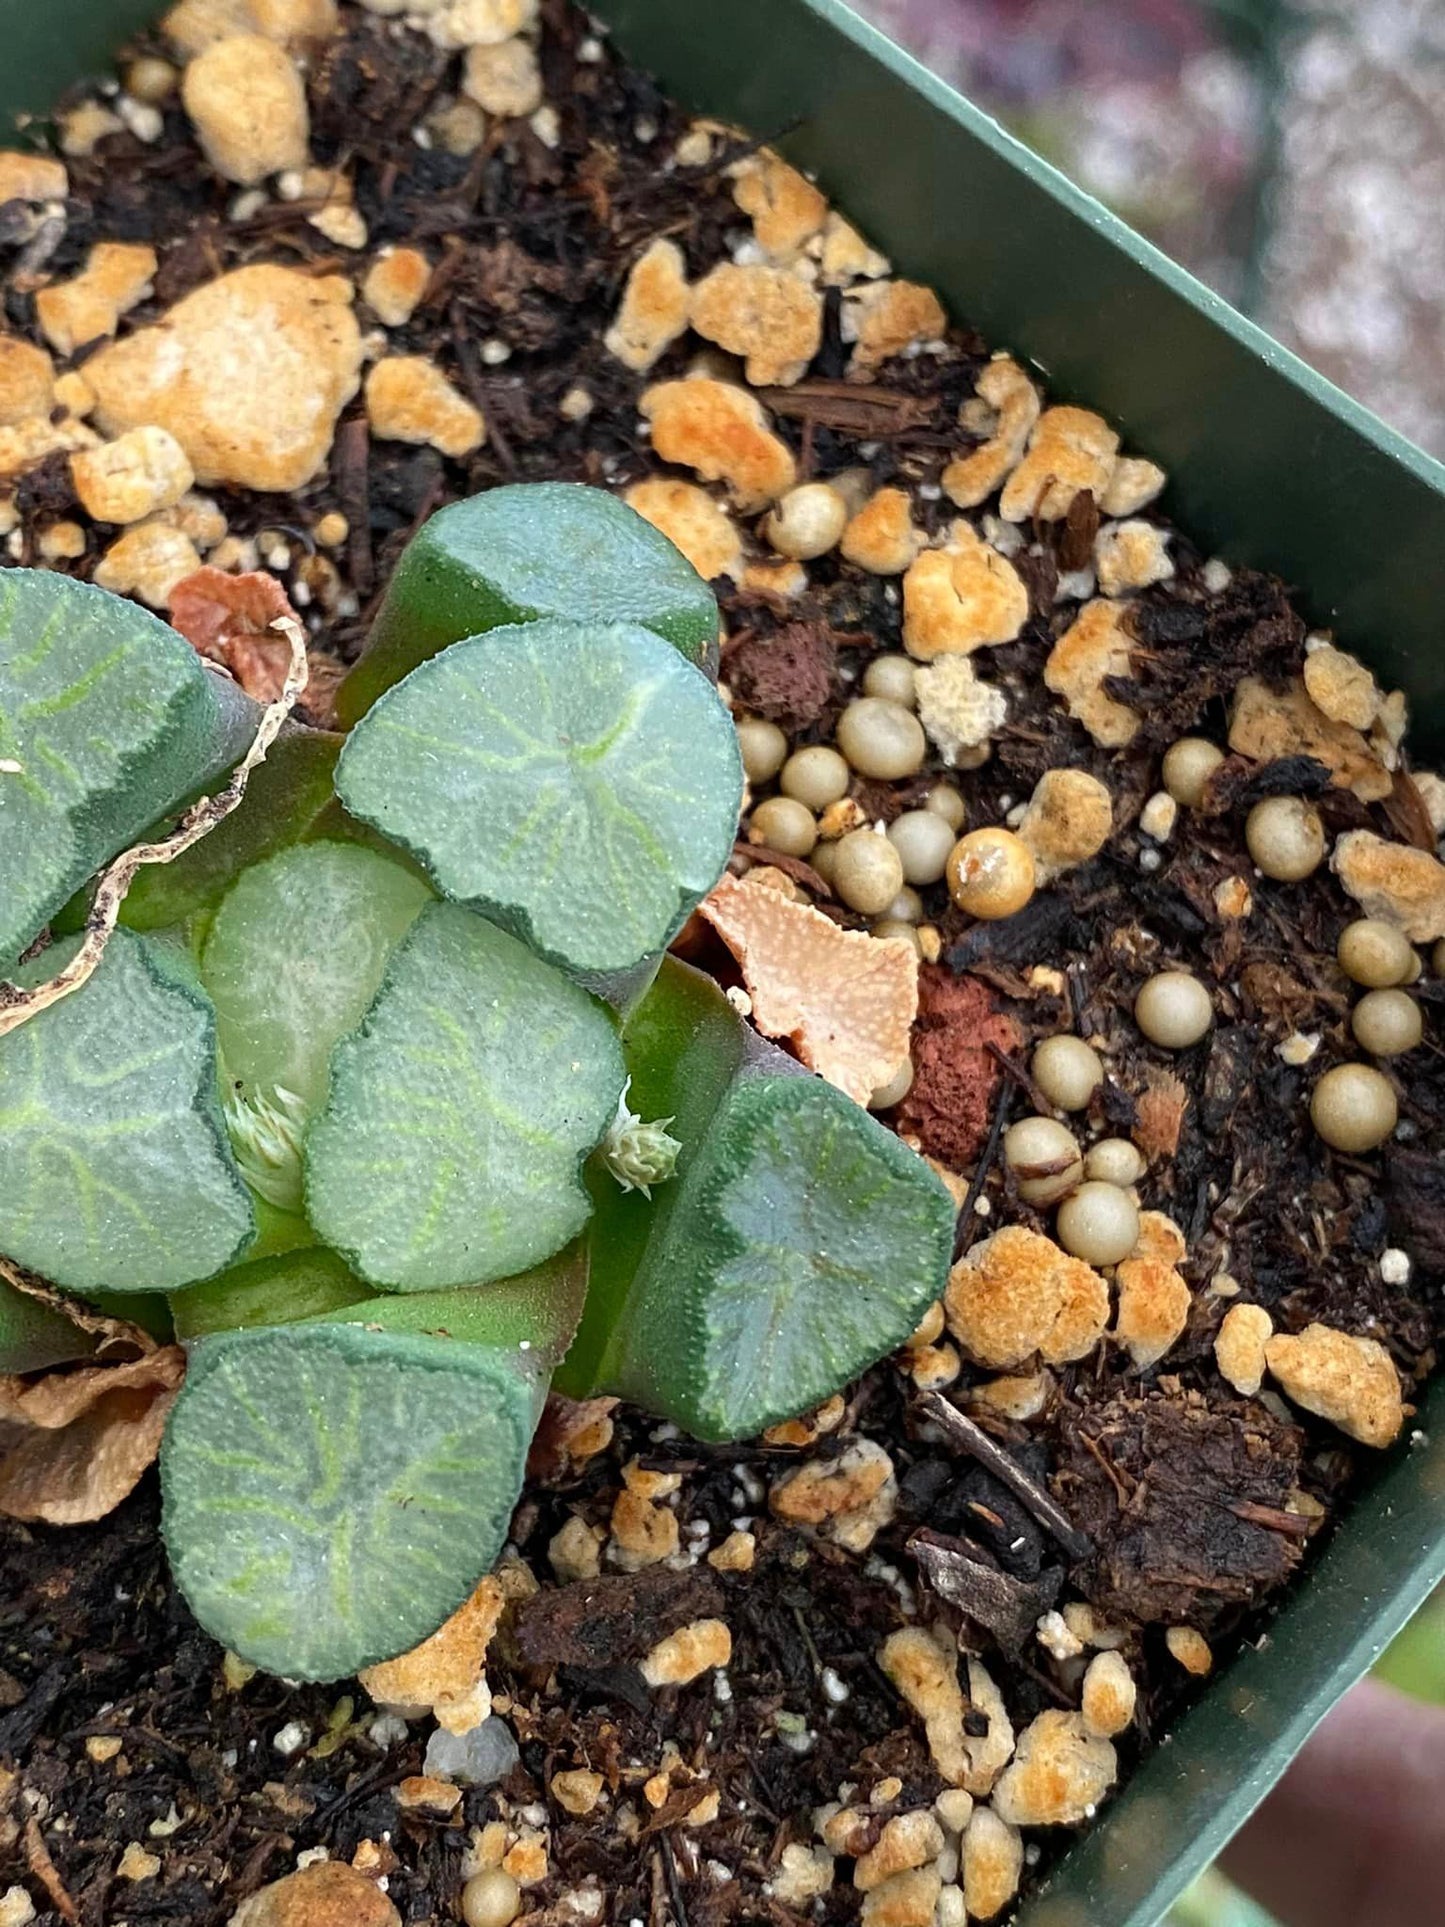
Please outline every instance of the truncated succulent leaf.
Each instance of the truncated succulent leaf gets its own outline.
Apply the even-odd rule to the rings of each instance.
[[[392,952],[432,895],[424,882],[399,863],[360,846],[317,841],[298,846],[247,868],[216,912],[202,957],[201,974],[216,1007],[218,1036],[225,1075],[248,1096],[267,1100],[278,1090],[294,1094],[305,1112],[325,1099],[330,1053],[338,1040],[359,1025],[374,999]]]
[[[336,705],[343,722],[351,725],[390,687],[452,642],[506,625],[558,616],[591,625],[635,621],[665,638],[700,668],[716,669],[718,610],[707,585],[673,544],[623,502],[601,490],[561,482],[500,487],[450,506],[432,517],[410,543],[393,576],[361,658],[340,686]]]
[[[412,1648],[458,1608],[499,1553],[519,1491],[536,1408],[532,1385],[497,1353],[444,1339],[321,1324],[207,1337],[197,1346],[162,1449],[163,1527],[177,1582],[203,1627],[244,1659],[290,1678],[334,1679]]]
[[[504,932],[457,906],[434,904],[425,909],[397,950],[363,1027],[338,1045],[332,1057],[330,1095],[307,1141],[307,1205],[316,1232],[372,1284],[399,1290],[429,1290],[507,1277],[547,1258],[577,1234],[590,1211],[580,1165],[611,1123],[624,1079],[620,1042],[606,1009]]]
[[[171,1306],[177,1338],[188,1342],[214,1333],[288,1324],[373,1301],[376,1294],[353,1274],[341,1258],[323,1247],[310,1246],[234,1265],[213,1279],[174,1294]]]
[[[247,867],[312,834],[325,813],[335,809],[334,772],[342,741],[340,735],[289,725],[251,777],[244,804],[174,862],[142,869],[131,884],[119,920],[135,930],[160,929],[213,909]]]
[[[721,873],[736,834],[742,779],[733,723],[710,685],[669,646],[638,625],[544,622],[504,629],[457,644],[387,695],[351,735],[338,767],[338,790],[348,809],[414,854],[443,893],[482,910],[584,981],[600,982],[664,948]]]
[[[160,817],[240,759],[255,732],[257,710],[234,686],[207,669],[181,636],[138,606],[52,572],[6,569],[0,581],[0,968],[18,956],[82,883]]]
[[[236,1258],[255,1229],[251,1205],[227,1142],[216,1090],[214,1012],[180,957],[151,939],[118,929],[95,975],[80,989],[0,1040],[0,1251],[66,1290],[166,1291],[211,1275]],[[47,952],[21,976],[39,981],[65,962],[74,945],[68,943]]]
[[[22,1292],[0,1278],[0,1373],[19,1374],[38,1371],[91,1355],[97,1345],[95,1336],[71,1322],[60,1312]]]
[[[669,1132],[683,1143],[675,1177],[648,1202],[619,1192],[605,1171],[594,1177],[593,1288],[582,1332],[558,1382],[573,1397],[600,1389],[617,1391],[708,1440],[746,1435],[819,1401],[906,1338],[945,1284],[953,1237],[953,1202],[925,1163],[851,1100],[748,1032],[714,984],[670,959],[625,1033],[634,1106],[674,1116]]]

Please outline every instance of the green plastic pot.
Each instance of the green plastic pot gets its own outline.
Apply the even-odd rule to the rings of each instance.
[[[1171,474],[1168,507],[1193,534],[1229,560],[1262,565],[1303,586],[1307,611],[1413,697],[1417,743],[1445,744],[1445,470],[1319,377],[834,0],[589,0],[629,53],[692,107],[744,124],[803,163],[901,269],[936,286],[957,314],[1041,367],[1054,396],[1096,406]],[[1016,1918],[1016,1927],[1150,1927],[1245,1820],[1331,1705],[1354,1683],[1445,1573],[1445,1380],[1425,1400],[1411,1441],[1382,1459],[1259,1643],[1230,1662]],[[103,66],[116,44],[158,10],[149,0],[0,0],[6,57],[0,77],[0,111],[42,113],[72,78]]]

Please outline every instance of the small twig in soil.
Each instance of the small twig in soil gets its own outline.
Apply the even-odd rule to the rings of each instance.
[[[1026,1093],[1039,1115],[1048,1116],[1052,1107],[1028,1072],[996,1044],[990,1040],[985,1045],[986,1050],[1003,1071]]]
[[[1237,1501],[1229,1503],[1228,1510],[1242,1520],[1282,1534],[1289,1537],[1307,1538],[1313,1529],[1311,1521],[1302,1516],[1250,1501]]]
[[[1011,1101],[1010,1087],[1005,1083],[1001,1083],[990,1128],[958,1216],[952,1257],[956,1264],[970,1245],[973,1238],[975,1208],[996,1160]]]
[[[38,1819],[33,1815],[27,1820],[24,1831],[24,1842],[27,1865],[31,1874],[45,1889],[55,1910],[73,1927],[80,1922],[78,1907],[63,1883],[44,1842]]]
[[[213,797],[203,797],[184,814],[174,833],[157,843],[136,845],[118,857],[100,877],[80,945],[70,963],[54,977],[28,991],[0,980],[0,1038],[85,985],[100,963],[118,921],[120,910],[135,875],[144,866],[170,863],[194,846],[242,803],[252,771],[263,762],[283,724],[307,686],[308,664],[304,631],[292,618],[279,616],[270,626],[284,635],[291,647],[291,663],[280,697],[266,708],[251,746],[226,787]]]
[[[1010,1490],[1076,1562],[1091,1556],[1092,1542],[1076,1529],[1050,1495],[999,1445],[975,1423],[939,1394],[926,1392],[921,1399],[923,1409],[951,1439]]]
[[[771,849],[765,845],[739,841],[734,845],[733,857],[744,861],[750,866],[774,867],[820,896],[833,897],[833,891],[821,875],[803,860]]]
[[[666,1833],[661,1833],[658,1841],[665,1879],[674,1915],[674,1927],[690,1927],[690,1922],[682,1892],[673,1850]]]

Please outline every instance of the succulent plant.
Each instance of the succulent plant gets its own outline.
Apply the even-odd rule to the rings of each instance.
[[[179,1582],[203,1624],[242,1656],[291,1677],[334,1678],[415,1645],[459,1605],[500,1550],[547,1388],[621,1393],[709,1440],[744,1435],[821,1399],[906,1337],[943,1285],[953,1232],[950,1199],[926,1165],[849,1098],[755,1035],[711,981],[663,952],[729,860],[742,790],[735,731],[710,679],[718,612],[687,562],[628,509],[593,490],[504,488],[439,514],[406,552],[352,689],[359,720],[347,739],[294,729],[281,734],[240,809],[168,866],[143,872],[90,979],[0,1036],[0,1253],[63,1294],[162,1293],[190,1366],[161,1454],[165,1534]],[[53,930],[85,919],[75,886],[240,754],[255,718],[167,628],[125,604],[40,573],[9,571],[0,632],[0,720],[7,761],[69,775],[60,806],[0,794],[0,929],[20,988],[50,980],[77,943]],[[0,1284],[0,1368],[40,1370],[90,1349],[55,1307]],[[58,730],[102,683],[121,758],[63,754]],[[62,821],[75,827],[63,861],[43,872],[29,841]],[[49,636],[65,642],[65,678],[37,684]]]

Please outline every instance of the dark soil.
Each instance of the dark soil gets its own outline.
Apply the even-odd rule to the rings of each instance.
[[[1337,1430],[1227,1391],[1211,1348],[1227,1302],[1204,1288],[1224,1268],[1288,1331],[1317,1320],[1385,1342],[1409,1385],[1433,1367],[1445,1255],[1445,1088],[1434,1043],[1394,1063],[1404,1128],[1384,1163],[1330,1155],[1308,1126],[1307,1090],[1323,1066],[1351,1054],[1333,946],[1349,906],[1328,874],[1267,890],[1247,923],[1219,917],[1215,885],[1248,870],[1243,813],[1263,793],[1317,793],[1330,830],[1411,822],[1410,792],[1370,809],[1298,766],[1225,765],[1212,814],[1183,812],[1174,838],[1156,849],[1134,827],[1166,745],[1187,728],[1222,735],[1223,700],[1246,672],[1277,682],[1300,668],[1305,630],[1280,583],[1249,572],[1212,591],[1185,536],[1176,539],[1177,578],[1138,599],[1139,681],[1115,688],[1146,720],[1127,753],[1099,751],[1042,687],[1043,659],[1078,605],[1053,600],[1059,574],[1086,558],[1098,514],[1089,498],[1018,558],[1034,611],[1022,637],[985,659],[1016,700],[990,763],[960,778],[972,826],[1002,822],[1047,767],[1082,766],[1108,779],[1117,829],[1105,852],[998,925],[970,924],[937,888],[925,896],[943,951],[925,986],[916,1091],[893,1121],[972,1181],[961,1243],[980,1235],[972,1206],[1039,1228],[997,1160],[1002,1121],[1031,1108],[1023,1065],[1032,1041],[1065,1027],[1118,1040],[1093,1125],[1179,1133],[1140,1187],[1185,1233],[1194,1306],[1188,1329],[1160,1366],[1141,1374],[1110,1344],[1059,1374],[1054,1395],[1027,1424],[984,1417],[983,1459],[941,1434],[904,1371],[884,1363],[850,1390],[843,1426],[810,1446],[699,1447],[624,1411],[609,1449],[528,1489],[513,1537],[541,1588],[498,1638],[488,1673],[523,1754],[505,1787],[470,1792],[449,1819],[402,1808],[397,1789],[420,1769],[426,1728],[378,1745],[361,1690],[294,1688],[261,1676],[236,1689],[169,1584],[150,1484],[103,1524],[64,1532],[0,1525],[0,1882],[24,1880],[50,1922],[222,1925],[239,1901],[315,1847],[347,1859],[371,1841],[405,1922],[453,1921],[469,1827],[534,1805],[551,1831],[549,1875],[526,1894],[533,1927],[569,1920],[562,1896],[597,1882],[608,1922],[700,1927],[803,1919],[764,1893],[786,1843],[811,1839],[814,1808],[896,1776],[879,1816],[930,1803],[940,1786],[921,1733],[876,1664],[915,1587],[989,1660],[1017,1725],[1044,1707],[1076,1705],[1079,1668],[1031,1642],[1037,1615],[1065,1599],[1088,1599],[1124,1629],[1141,1712],[1122,1756],[1154,1739],[1189,1689],[1160,1629],[1187,1620],[1224,1656],[1309,1554],[1300,1492],[1331,1516],[1364,1455]],[[359,402],[339,429],[327,473],[292,499],[218,492],[235,535],[277,532],[321,654],[349,660],[408,536],[443,503],[502,481],[558,476],[620,488],[658,468],[638,428],[638,382],[601,345],[630,262],[651,236],[672,235],[700,273],[742,225],[719,155],[705,169],[663,168],[688,122],[643,75],[578,55],[586,27],[560,0],[545,0],[544,77],[562,129],[555,150],[513,122],[462,157],[416,145],[412,130],[455,84],[454,56],[355,11],[311,79],[316,159],[349,156],[372,243],[422,241],[438,263],[422,307],[390,345],[434,358],[487,415],[489,443],[467,463],[370,438]],[[72,168],[66,229],[44,263],[10,250],[8,324],[31,334],[35,273],[71,274],[97,239],[151,240],[162,262],[147,320],[218,271],[261,259],[355,273],[294,206],[272,203],[238,224],[173,102],[157,145],[118,134]],[[835,302],[812,378],[764,395],[809,475],[863,465],[909,487],[930,528],[952,515],[935,488],[986,349],[971,332],[849,385]],[[804,742],[824,740],[871,653],[900,647],[897,587],[825,557],[798,602],[722,588],[732,691]],[[625,1462],[681,1472],[684,1543],[716,1547],[744,1517],[759,1538],[752,1572],[656,1568],[559,1589],[546,1550],[569,1515],[607,1528]],[[782,1472],[862,1437],[884,1446],[899,1482],[898,1514],[865,1555],[769,1519],[766,1493]],[[1122,1020],[1145,976],[1174,960],[1210,979],[1220,1019],[1207,1042],[1165,1065]],[[648,1691],[635,1664],[659,1636],[703,1615],[724,1618],[734,1637],[727,1697],[707,1677],[680,1691]],[[63,457],[23,478],[13,561],[34,561],[44,529],[77,513]],[[611,1798],[583,1818],[557,1806],[552,1774],[584,1764],[605,1775]],[[937,770],[911,784],[858,786],[870,818],[914,803]],[[310,530],[332,508],[352,524],[335,566],[315,554]],[[1318,1058],[1292,1069],[1275,1048],[1294,1029],[1322,1034]],[[853,1921],[859,1898],[842,1876],[814,1919]],[[116,1871],[131,1841],[160,1857],[156,1876],[132,1882]],[[1383,1285],[1378,1259],[1393,1244],[1412,1254],[1411,1286]],[[585,422],[563,421],[558,403],[580,381],[596,403]],[[829,914],[856,925],[804,865],[790,866]],[[640,1791],[672,1748],[676,1756],[660,1807]],[[92,528],[73,573],[88,577],[110,537]],[[948,1396],[963,1407],[985,1374],[966,1366]],[[295,1758],[273,1746],[291,1721],[307,1733]],[[691,1828],[688,1814],[716,1788],[718,1818]],[[1432,1025],[1445,1005],[1445,984],[1421,984]],[[680,344],[653,374],[679,373],[693,350]],[[491,338],[513,349],[499,368],[477,352]]]

